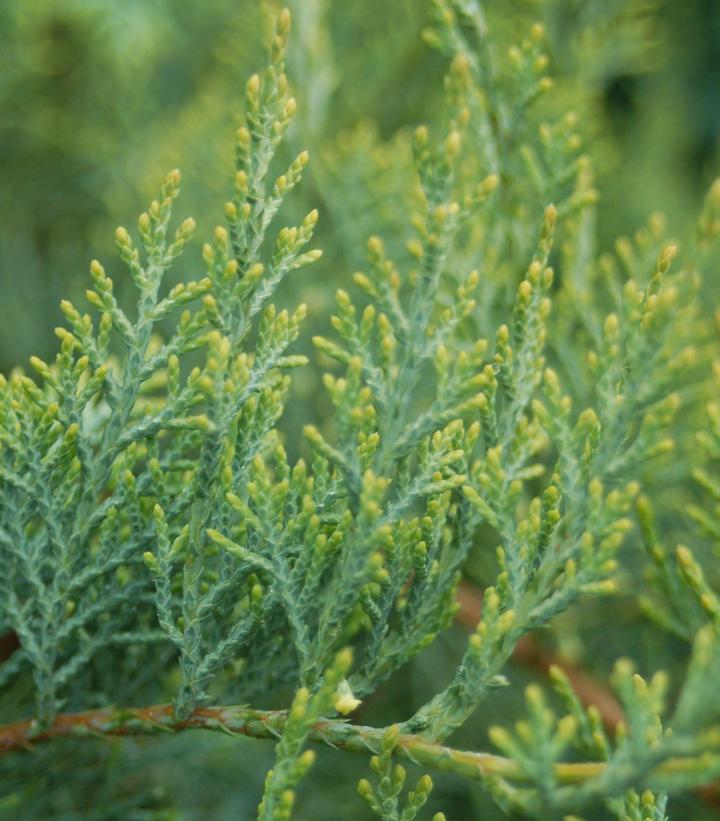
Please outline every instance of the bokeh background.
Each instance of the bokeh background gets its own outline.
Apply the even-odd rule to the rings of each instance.
[[[99,257],[113,273],[115,226],[133,224],[169,169],[180,166],[185,184],[178,215],[195,215],[203,238],[222,220],[222,205],[231,192],[233,132],[239,121],[245,80],[264,60],[263,40],[278,8],[272,3],[247,0],[1,0],[0,21],[0,372],[24,364],[31,353],[50,358],[56,346],[52,328],[61,322],[58,300],[67,296],[81,304],[89,260]],[[673,234],[687,236],[709,183],[720,171],[720,4],[715,0],[486,0],[492,34],[504,48],[539,19],[546,25],[557,108],[570,101],[581,119],[596,173],[601,248],[643,224],[651,212],[664,211]],[[444,60],[422,40],[431,15],[431,0],[288,0],[295,20],[288,69],[300,112],[289,138],[291,150],[310,149],[311,169],[282,214],[289,221],[318,206],[321,217],[316,243],[326,251],[322,260],[287,284],[279,299],[308,302],[311,314],[300,346],[308,350],[311,334],[325,331],[336,287],[350,285],[352,272],[363,266],[366,236],[380,232],[391,250],[404,244],[413,179],[409,136],[417,124],[433,120],[441,109]],[[251,818],[273,750],[266,743],[188,733],[179,738],[143,740],[82,750],[76,744],[38,753],[33,818]],[[561,623],[550,641],[576,662],[602,676],[631,640],[654,664],[685,650],[653,644],[631,605],[615,610],[616,625]],[[362,707],[359,722],[382,723],[407,715],[427,698],[459,657],[465,634],[458,626]],[[367,768],[364,760],[323,751],[302,792],[298,819],[368,818],[352,786]],[[478,787],[439,776],[431,804],[452,819],[503,818]],[[309,368],[299,376],[285,425],[290,441],[304,423],[328,413],[318,392],[319,368]],[[485,727],[521,699],[522,687],[512,687],[485,701],[482,711],[454,740],[457,746],[485,748]],[[718,811],[689,797],[674,802],[674,818],[713,818]],[[178,277],[197,276],[201,269],[199,245],[184,257]],[[508,674],[520,686],[537,674],[517,664]],[[717,299],[720,282],[705,282],[709,300]],[[18,818],[12,806],[0,805],[0,814]]]

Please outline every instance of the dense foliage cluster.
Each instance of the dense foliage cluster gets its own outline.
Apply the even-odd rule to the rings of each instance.
[[[324,160],[317,180],[344,240],[361,241],[362,221],[353,211],[395,194],[385,236],[364,237],[367,265],[338,291],[330,330],[313,338],[328,402],[305,421],[303,445],[294,440],[293,376],[308,367],[308,357],[294,352],[308,308],[277,309],[272,302],[295,271],[321,259],[312,241],[319,216],[315,207],[281,227],[310,158],[307,150],[286,151],[297,105],[285,71],[291,13],[280,11],[271,34],[269,66],[246,81],[244,118],[236,132],[232,196],[202,252],[203,275],[168,283],[168,270],[188,263],[195,221],[174,221],[181,172],[172,171],[134,230],[117,228],[118,264],[91,263],[90,315],[66,300],[55,361],[30,358],[33,377],[18,368],[0,382],[0,626],[17,643],[0,664],[6,726],[0,728],[8,790],[0,806],[15,816],[83,818],[82,797],[62,796],[51,776],[26,777],[35,756],[53,764],[53,746],[70,745],[80,783],[86,737],[185,732],[197,728],[275,739],[274,762],[256,799],[258,819],[290,819],[299,785],[314,761],[308,741],[369,753],[374,778],[360,778],[358,791],[372,813],[388,821],[418,819],[434,785],[426,773],[408,791],[399,757],[480,783],[500,808],[540,819],[605,809],[619,819],[665,819],[669,795],[708,784],[720,774],[720,599],[711,558],[720,538],[720,421],[715,320],[698,296],[716,261],[720,222],[720,182],[711,187],[689,243],[668,240],[660,214],[609,253],[597,251],[597,191],[581,118],[550,100],[540,123],[535,110],[552,92],[545,29],[536,22],[502,55],[478,0],[437,0],[425,39],[446,61],[443,102],[436,124],[399,139],[413,154],[414,182],[376,146],[380,183],[344,163],[369,137],[362,126]],[[580,604],[614,619],[614,599],[642,576],[645,617],[679,642],[685,670],[640,676],[630,660],[618,659],[611,681],[624,717],[612,728],[562,664],[528,687],[513,728],[502,714],[487,733],[496,754],[442,746],[509,682],[507,663],[528,635],[550,628]],[[452,625],[463,573],[483,592],[479,619],[450,671],[435,672],[432,692],[417,705],[397,704],[386,726],[368,727],[354,719],[359,708]],[[300,16],[298,69],[315,83],[301,92],[311,112],[299,134],[317,129],[330,83],[320,3]],[[135,774],[102,762],[112,809],[89,817],[167,817],[173,802],[132,785]],[[367,201],[337,206],[353,173]]]

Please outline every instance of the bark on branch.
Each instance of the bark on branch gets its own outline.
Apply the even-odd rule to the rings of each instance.
[[[0,726],[0,754],[33,749],[35,745],[60,738],[85,739],[181,732],[192,729],[202,729],[258,738],[275,738],[282,732],[286,718],[285,711],[261,711],[239,706],[197,708],[188,718],[180,720],[174,717],[172,705],[164,704],[137,708],[106,708],[58,715],[49,727],[40,727],[33,719]],[[492,774],[517,783],[527,782],[527,776],[515,762],[507,758],[487,753],[463,751],[426,741],[419,735],[406,734],[399,736],[395,753],[418,764],[478,781]],[[352,725],[342,719],[318,721],[311,730],[310,739],[337,749],[376,754],[386,729]],[[581,784],[603,775],[607,765],[602,762],[557,763],[555,770],[557,782],[564,785]],[[702,770],[702,761],[693,757],[667,759],[657,767],[656,773],[663,776],[692,772],[694,768]]]

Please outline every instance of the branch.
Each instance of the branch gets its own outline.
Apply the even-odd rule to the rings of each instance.
[[[0,755],[23,750],[32,751],[35,745],[59,738],[81,739],[171,733],[192,729],[220,731],[232,735],[243,735],[256,738],[276,738],[281,734],[286,720],[285,711],[261,711],[239,706],[196,708],[188,718],[176,719],[171,704],[136,708],[106,708],[58,715],[49,727],[41,728],[33,719],[0,726]],[[405,734],[398,737],[396,753],[416,763],[475,780],[482,780],[489,776],[498,776],[512,782],[527,782],[528,778],[516,762],[506,757],[485,753],[462,751],[426,741],[419,735]],[[377,754],[386,729],[352,725],[340,719],[315,722],[309,734],[310,740],[338,749]],[[570,785],[581,784],[602,776],[608,765],[603,762],[576,762],[555,764],[555,776],[558,784]],[[695,769],[702,770],[702,759],[698,757],[666,759],[652,773],[660,777],[687,774]]]

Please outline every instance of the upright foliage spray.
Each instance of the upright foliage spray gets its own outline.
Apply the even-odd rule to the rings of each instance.
[[[378,235],[367,240],[367,268],[338,292],[329,335],[314,338],[334,416],[304,427],[304,459],[289,460],[280,423],[294,370],[309,363],[292,350],[307,309],[277,310],[270,300],[284,279],[321,257],[312,240],[319,213],[313,209],[296,224],[278,228],[278,210],[302,178],[310,156],[303,150],[281,169],[282,143],[296,110],[284,69],[291,14],[278,15],[267,67],[246,82],[244,122],[236,132],[233,191],[224,220],[202,249],[203,276],[169,285],[168,273],[192,241],[195,222],[174,220],[181,172],[172,171],[134,230],[118,227],[113,271],[93,260],[87,313],[65,300],[56,360],[31,359],[32,377],[19,370],[0,380],[0,623],[18,642],[0,665],[8,720],[31,679],[35,713],[0,728],[0,753],[30,771],[38,751],[74,739],[212,730],[275,740],[275,756],[256,810],[262,821],[292,817],[298,785],[313,763],[312,742],[371,756],[370,771],[356,787],[368,811],[387,821],[419,819],[433,786],[427,774],[406,790],[402,759],[481,783],[501,807],[546,820],[602,804],[620,820],[665,819],[667,796],[720,777],[720,598],[691,548],[663,544],[651,500],[666,504],[662,467],[695,423],[706,453],[720,457],[720,410],[702,406],[716,384],[710,363],[717,354],[713,328],[695,297],[720,228],[720,188],[712,188],[698,223],[697,242],[678,259],[659,219],[600,258],[594,248],[596,190],[574,114],[536,128],[530,110],[552,87],[539,24],[501,61],[476,0],[437,0],[428,42],[448,58],[444,112],[436,128],[418,127],[411,142],[418,185],[404,258],[396,264]],[[585,706],[560,666],[525,692],[526,715],[509,728],[500,716],[488,739],[498,752],[468,752],[443,745],[494,689],[508,684],[503,671],[520,640],[588,597],[612,597],[635,555],[628,544],[644,545],[649,569],[645,610],[688,645],[685,681],[640,677],[629,660],[618,661],[612,682],[625,718],[609,731],[595,706]],[[393,674],[435,640],[456,616],[458,586],[470,552],[481,553],[493,574],[482,593],[482,612],[454,671],[438,673],[434,696],[387,727],[361,726],[352,714]],[[719,540],[720,481],[708,463],[693,470],[700,491],[685,541]],[[21,784],[10,789],[0,805],[19,818],[33,799]],[[113,279],[131,279],[136,303],[116,297]],[[152,705],[133,700],[152,686],[173,702]],[[284,693],[287,709],[260,709]]]

